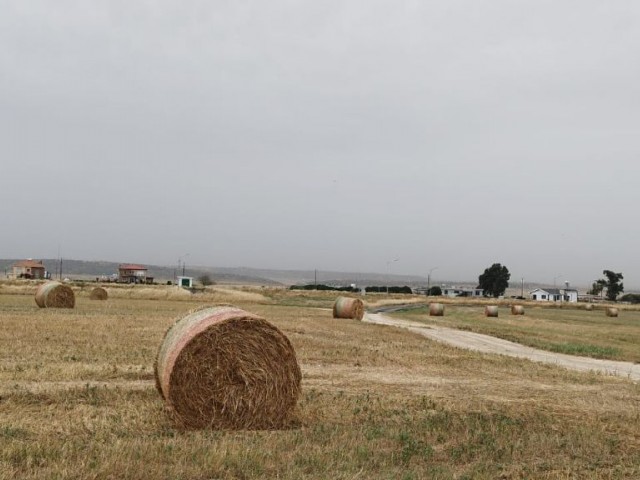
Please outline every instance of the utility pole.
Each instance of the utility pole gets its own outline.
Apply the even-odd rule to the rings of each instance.
[[[428,273],[428,278],[427,295],[431,294],[430,293],[430,282],[431,272],[439,268],[440,267],[434,267],[430,269]]]
[[[314,269],[314,285],[316,288],[317,290],[317,269]]]
[[[387,262],[387,272],[390,277],[390,270],[391,272],[390,265],[393,263],[399,261],[399,257],[395,259]],[[389,289],[388,284],[389,278],[388,278],[386,287],[386,291],[387,295],[389,293]]]
[[[521,297],[524,298],[524,278],[522,278],[521,281]]]

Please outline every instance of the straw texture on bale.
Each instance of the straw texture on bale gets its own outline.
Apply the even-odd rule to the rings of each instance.
[[[524,307],[525,306],[519,305],[512,305],[511,310],[511,314],[514,315],[524,315],[525,312]]]
[[[607,307],[605,312],[607,317],[618,317],[618,309],[613,307]]]
[[[429,306],[429,315],[432,316],[444,316],[444,305],[440,303],[430,303]]]
[[[363,319],[365,309],[362,300],[356,298],[344,297],[338,297],[333,306],[333,318],[345,318],[361,320]]]
[[[159,349],[155,366],[156,386],[164,399],[168,410],[178,425],[184,428],[243,429],[274,429],[289,426],[300,393],[301,373],[294,349],[286,336],[277,328],[262,318],[232,306],[206,307],[193,312],[178,320],[169,328]]]
[[[107,300],[108,298],[108,294],[107,290],[101,287],[96,287],[91,290],[89,298],[92,300]]]
[[[42,308],[75,308],[75,295],[73,291],[70,287],[59,282],[52,281],[41,285],[36,292],[35,299],[37,305]]]
[[[489,305],[485,307],[485,316],[488,317],[498,317],[498,306],[493,305]]]

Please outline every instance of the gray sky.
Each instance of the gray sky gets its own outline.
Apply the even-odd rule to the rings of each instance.
[[[473,280],[494,261],[506,264],[514,280],[590,282],[606,268],[624,273],[626,286],[640,286],[639,225],[633,220],[640,195],[640,3],[633,1],[558,0],[346,1],[92,1],[0,0],[0,257],[57,257],[58,247],[65,258],[171,264],[187,252],[187,264],[425,274],[435,266],[434,278]]]

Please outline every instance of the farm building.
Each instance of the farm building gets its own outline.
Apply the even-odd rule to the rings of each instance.
[[[134,264],[120,264],[119,267],[118,278],[118,282],[123,283],[153,283],[153,277],[148,276],[147,273],[148,269],[142,265]]]
[[[460,287],[442,287],[442,293],[444,296],[455,297],[479,297],[483,296],[483,289],[478,288]]]
[[[531,299],[537,301],[563,301],[573,303],[578,302],[578,290],[567,288],[564,289],[552,288],[541,289],[543,288],[538,288],[530,292]]]
[[[182,276],[178,276],[177,278],[177,282],[176,282],[178,286],[188,288],[192,288],[193,286],[193,277]]]
[[[47,277],[47,273],[42,261],[37,261],[30,259],[19,261],[12,265],[12,278],[39,279],[43,279]]]

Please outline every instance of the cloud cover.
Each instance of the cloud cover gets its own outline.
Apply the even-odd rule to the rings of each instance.
[[[416,1],[236,2],[14,1],[0,0],[0,217],[3,227],[0,256],[15,257],[65,257],[170,264],[188,252],[190,263],[206,265],[373,271],[424,275],[435,266],[442,279],[473,279],[495,260],[508,266],[514,277],[551,283],[554,277],[587,284],[606,268],[625,273],[625,284],[640,286],[640,264],[636,245],[640,229],[633,220],[640,176],[640,6],[634,1]]]

